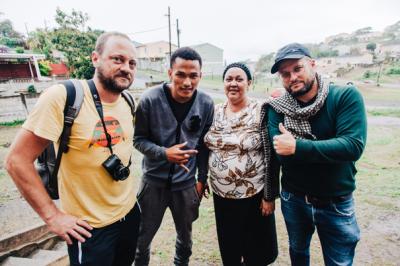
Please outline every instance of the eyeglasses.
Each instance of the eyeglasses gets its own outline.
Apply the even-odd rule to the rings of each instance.
[[[298,65],[294,67],[293,71],[285,71],[279,72],[280,75],[282,79],[289,79],[291,77],[292,73],[296,75],[296,76],[301,74],[302,72],[303,74],[304,69],[304,65]]]

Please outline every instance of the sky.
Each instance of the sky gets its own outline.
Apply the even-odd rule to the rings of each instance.
[[[310,43],[316,43],[323,42],[326,37],[343,32],[350,33],[360,28],[370,26],[374,30],[381,31],[387,26],[400,20],[400,0],[394,0],[296,0],[247,0],[243,1],[233,0],[226,1],[222,0],[139,0],[106,1],[100,0],[41,0],[37,1],[27,0],[0,0],[0,19],[10,19],[13,23],[15,30],[25,34],[38,28],[42,28],[46,25],[50,28],[58,26],[54,20],[57,6],[67,13],[73,9],[87,13],[89,17],[88,25],[93,29],[99,29],[107,31],[116,30],[127,34],[134,40],[141,43],[163,40],[168,41],[168,5],[171,11],[172,42],[177,44],[176,23],[178,18],[181,31],[180,42],[181,46],[193,45],[207,42],[224,49],[224,58],[227,63],[248,59],[257,60],[261,55],[276,51],[284,45],[291,42]]]

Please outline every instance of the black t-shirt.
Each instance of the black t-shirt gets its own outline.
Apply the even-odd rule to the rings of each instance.
[[[195,90],[193,94],[191,99],[187,102],[183,103],[180,103],[174,100],[172,96],[171,91],[167,83],[164,83],[163,86],[164,92],[167,98],[169,104],[178,123],[182,123],[183,121],[186,117],[189,112],[198,92]]]
[[[299,100],[296,99],[297,102],[301,108],[307,107],[308,106],[314,103],[317,97],[317,95],[315,95],[312,99],[307,102],[303,102]]]

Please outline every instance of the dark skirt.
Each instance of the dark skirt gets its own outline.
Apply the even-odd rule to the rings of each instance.
[[[262,216],[260,207],[263,191],[252,197],[243,199],[229,199],[221,197],[213,193],[217,232],[221,257],[224,265],[229,266],[243,265],[250,266],[258,266],[267,265],[275,261],[278,253],[275,219],[274,214],[267,216]]]

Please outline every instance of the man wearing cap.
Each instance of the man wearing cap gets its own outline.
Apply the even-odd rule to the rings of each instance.
[[[278,72],[287,93],[270,102],[268,131],[276,153],[282,168],[282,177],[281,206],[289,237],[291,265],[310,265],[309,247],[313,232],[317,229],[322,248],[325,265],[352,265],[355,248],[360,236],[360,231],[356,221],[352,193],[355,188],[355,163],[360,157],[365,147],[367,130],[365,109],[362,96],[354,86],[339,86],[322,79],[316,71],[316,65],[307,48],[296,43],[285,46],[278,51],[271,73]]]

